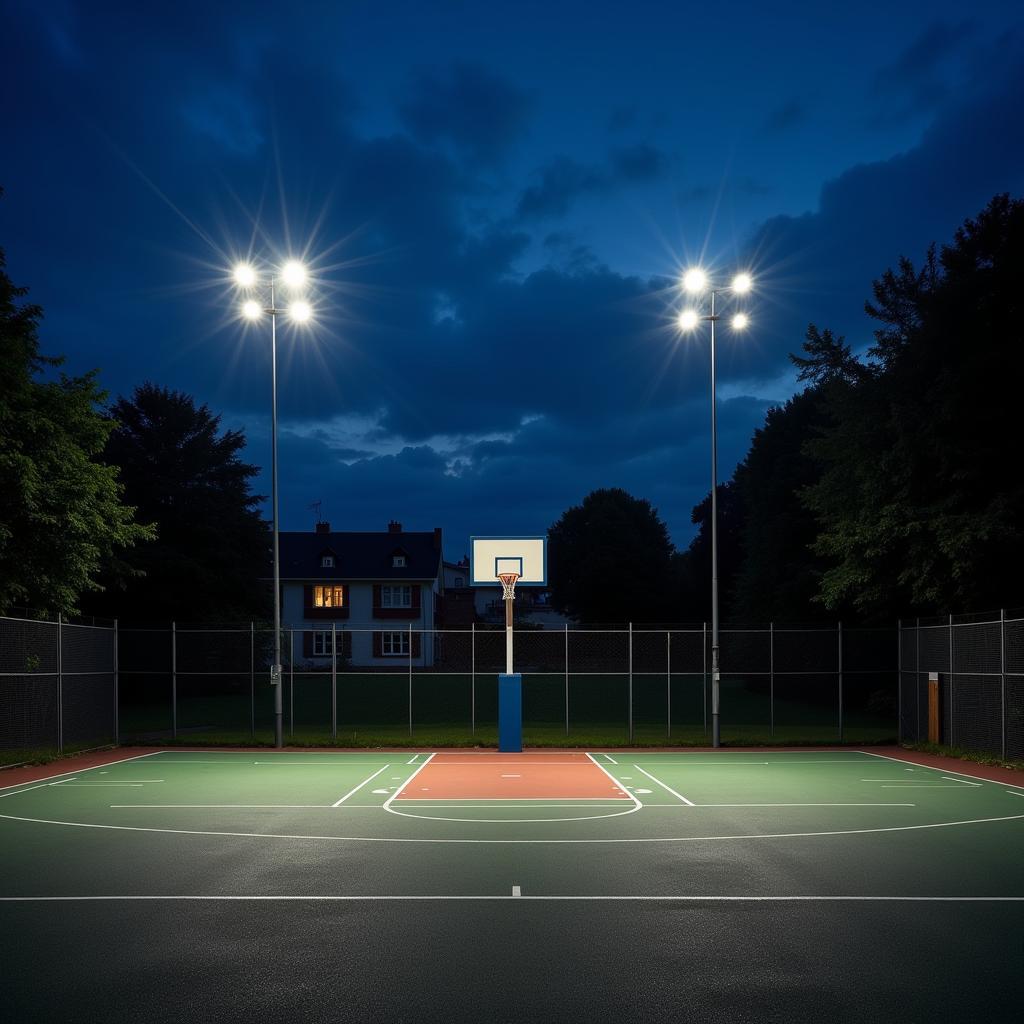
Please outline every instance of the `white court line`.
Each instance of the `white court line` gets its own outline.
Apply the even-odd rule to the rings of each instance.
[[[643,774],[688,806],[694,806],[693,802],[689,800],[638,765],[634,763],[634,767]]]
[[[519,899],[522,895],[521,886],[517,885],[512,886],[511,896]]]
[[[923,768],[936,772],[950,771],[951,775],[963,776],[977,781],[981,784],[990,783],[1007,786],[1024,790],[1024,786],[995,780],[991,780],[945,768],[939,768],[929,765],[884,755],[869,751],[859,751],[867,755],[891,761],[903,765],[909,765],[916,768]]]
[[[37,780],[30,780],[35,783],[41,783],[83,773],[87,771],[93,771],[99,768],[104,768],[155,755],[164,751],[151,751],[144,754],[138,755],[96,765],[85,768],[81,768],[60,773]],[[27,783],[19,783],[1,787],[0,791],[12,790],[27,785]]]
[[[304,809],[318,808],[323,809],[330,809],[334,805],[286,805],[264,804],[131,804],[129,805],[108,805],[112,809],[144,808],[148,809],[161,808],[172,808],[176,809],[187,808],[193,809],[202,808],[211,808],[232,809],[255,808]],[[353,805],[344,809],[371,809],[376,810],[376,808],[357,808]]]
[[[969,825],[992,824],[1024,820],[1024,814],[908,825],[809,832],[731,834],[696,836],[571,839],[489,839],[319,835],[303,834],[237,832],[195,829],[177,829],[66,821],[0,814],[0,819],[27,823],[93,829],[179,835],[283,840],[450,845],[603,845],[767,840],[772,839],[810,838],[856,835],[873,835],[896,832],[919,831]],[[473,823],[475,819],[449,819],[465,823]],[[391,809],[391,813],[412,817],[421,816],[404,814]],[[634,797],[637,806],[632,813],[644,806]],[[572,818],[567,820],[575,821],[587,819]],[[538,819],[550,822],[559,819]]]
[[[123,895],[0,896],[0,903],[134,901],[167,901],[280,902],[412,902],[509,901],[514,900],[548,902],[762,902],[879,902],[912,903],[1024,903],[1024,896],[920,896],[886,895],[730,895],[707,894],[681,895],[522,895],[521,891],[510,895],[283,895]]]
[[[948,776],[942,776],[942,778],[949,780],[947,781],[957,782],[964,785],[975,787],[979,787],[983,784],[980,783],[967,781],[966,779],[953,778]]]
[[[1024,792],[1016,790],[1006,790],[1004,791],[1010,795],[1014,795],[1024,797]]]
[[[609,762],[614,764],[618,764],[618,762],[608,754],[606,753],[602,755],[607,758]]]
[[[4,798],[35,790],[46,787],[59,785],[59,782],[44,782],[16,791],[18,792],[8,792],[0,793],[0,798]]]
[[[407,764],[411,765],[418,759],[419,755],[420,754],[415,754],[410,760],[406,762]]]
[[[435,754],[431,753],[422,764],[418,766],[414,772],[406,778],[406,779],[384,803],[381,807],[386,811],[391,811],[390,805],[398,796],[411,782],[434,758]]]
[[[602,766],[588,751],[586,755],[592,763],[610,779],[611,779],[615,786],[633,801],[635,805],[635,810],[639,810],[644,806],[639,799],[629,788],[625,786]]]
[[[390,764],[386,764],[356,786],[334,803],[332,807],[338,807],[346,801],[350,797],[360,789],[379,775],[385,770],[390,767]]]
[[[891,802],[879,803],[859,803],[849,802],[847,803],[730,803],[708,804],[695,804],[689,805],[700,808],[707,807],[838,807],[914,807],[918,805],[911,803],[895,803]],[[647,809],[661,808],[678,809],[679,805],[656,805],[648,804]]]
[[[962,790],[966,788],[961,784],[948,785],[942,784],[915,783],[899,784],[893,784],[883,784],[878,788],[930,788],[934,789],[943,788],[956,788]]]

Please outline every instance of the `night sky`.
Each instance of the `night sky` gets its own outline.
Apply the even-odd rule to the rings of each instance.
[[[1024,23],[1018,3],[711,4],[624,2],[180,2],[169,6],[70,0],[0,0],[4,20],[0,80],[6,115],[0,161],[0,237],[11,277],[45,308],[41,343],[76,373],[95,367],[113,398],[148,380],[188,392],[248,436],[247,459],[264,467],[257,489],[269,493],[270,379],[269,327],[243,324],[229,269],[243,256],[269,264],[297,255],[311,264],[316,327],[279,331],[281,510],[283,529],[311,529],[317,500],[336,530],[445,528],[447,558],[464,554],[469,534],[540,533],[594,488],[616,486],[653,502],[681,548],[692,538],[691,510],[710,486],[708,336],[678,337],[679,270],[698,260],[724,284],[736,269],[755,275],[746,334],[719,333],[719,477],[726,480],[767,411],[796,388],[787,353],[799,350],[808,321],[844,334],[857,350],[871,343],[872,323],[862,310],[872,280],[904,254],[918,260],[998,192],[1024,193]]]

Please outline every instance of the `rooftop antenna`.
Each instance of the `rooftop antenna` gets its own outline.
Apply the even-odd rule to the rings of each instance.
[[[322,499],[312,503],[308,506],[308,510],[316,510],[316,522],[322,521],[321,510],[323,504]]]

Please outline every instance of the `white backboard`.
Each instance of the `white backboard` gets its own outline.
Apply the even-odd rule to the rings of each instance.
[[[547,586],[547,565],[546,536],[530,536],[526,537],[471,537],[470,568],[470,586],[501,586],[497,574],[503,572],[516,572],[520,575],[516,586]]]

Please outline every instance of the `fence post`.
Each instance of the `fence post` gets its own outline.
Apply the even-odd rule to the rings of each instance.
[[[250,625],[250,726],[251,736],[255,738],[255,636],[254,621],[251,620]]]
[[[568,623],[564,623],[564,665],[565,669],[564,688],[565,720],[565,735],[569,736],[569,654],[568,631]]]
[[[119,642],[118,621],[115,617],[113,629],[113,688],[114,692],[113,703],[114,736],[115,744],[119,744]]]
[[[702,657],[703,661],[702,676],[703,717],[703,729],[705,736],[707,733],[707,622],[703,622],[702,643]]]
[[[1001,688],[1001,758],[1006,761],[1006,672],[1005,649],[1005,625],[1006,619],[1005,608],[1000,610],[1000,666]]]
[[[839,743],[843,742],[843,645],[842,622],[839,620],[837,628],[838,660],[838,723]]]
[[[294,676],[294,627],[289,627],[289,688],[290,692],[289,697],[289,736],[294,737],[294,697],[295,693]]]
[[[902,743],[903,739],[902,698],[902,619],[897,619],[897,657],[898,661],[897,672],[897,733],[898,743]]]
[[[629,622],[628,650],[628,741],[632,744],[634,737],[633,708],[633,623]]]
[[[949,736],[949,744],[954,746],[954,719],[953,708],[954,674],[953,614],[949,613],[949,697],[947,711],[944,719],[948,722]],[[942,736],[940,731],[939,741],[942,742]]]
[[[171,693],[172,703],[172,739],[176,739],[178,730],[177,699],[177,663],[176,640],[176,622],[172,621],[171,630],[172,661],[171,665],[172,671],[172,689]]]
[[[471,735],[475,737],[476,728],[475,707],[475,620],[471,625]]]
[[[413,649],[412,644],[412,623],[410,622],[408,626],[408,700],[409,732],[410,738],[413,734],[413,668],[412,661],[413,657],[412,653]]]
[[[772,621],[769,629],[770,639],[769,691],[770,734],[774,739],[774,622]]]
[[[667,722],[667,739],[671,739],[672,722],[671,719],[671,630],[666,630],[667,648],[667,677],[666,700]]]
[[[332,742],[336,742],[337,738],[337,660],[336,637],[336,623],[332,621],[331,640],[331,650],[332,654],[331,667],[331,728]]]
[[[914,739],[916,743],[920,738],[920,718],[921,714],[920,701],[921,696],[920,675],[920,617],[918,616],[915,621],[915,691],[916,705]]]
[[[62,699],[63,681],[62,634],[62,614],[58,612],[57,629],[57,666],[56,689],[57,715],[57,746],[58,752],[63,752],[63,703]]]

